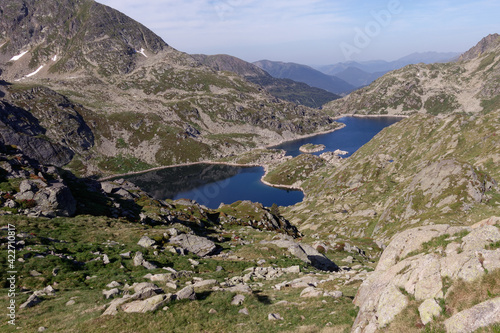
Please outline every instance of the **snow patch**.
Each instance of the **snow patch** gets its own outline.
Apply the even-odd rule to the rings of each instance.
[[[37,70],[25,76],[26,77],[30,77],[38,73],[44,66],[45,65],[41,65]]]
[[[54,55],[52,59],[52,61],[55,61],[53,62],[57,61],[57,55]]]
[[[145,49],[143,48],[142,47],[139,51],[135,50],[136,52],[141,54],[147,58],[148,57],[145,53]]]
[[[16,61],[18,60],[27,53],[28,53],[28,51],[24,51],[26,52],[23,52],[20,54],[12,57],[9,61]]]

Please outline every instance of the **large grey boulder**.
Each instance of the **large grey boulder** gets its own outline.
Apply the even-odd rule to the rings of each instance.
[[[144,313],[148,312],[155,311],[171,301],[172,298],[170,293],[166,295],[157,295],[143,300],[139,300],[128,303],[123,304],[121,307],[122,310],[127,313]]]
[[[455,314],[444,322],[447,333],[464,333],[473,332],[480,328],[496,324],[500,322],[500,297],[486,301],[482,303],[478,304],[473,307]]]
[[[156,269],[157,267],[157,266],[144,259],[142,252],[138,251],[135,255],[133,259],[133,265],[136,266],[142,266],[146,268],[147,269]]]
[[[181,234],[171,238],[169,242],[177,245],[183,249],[202,257],[209,255],[215,252],[216,248],[215,243],[206,238],[190,234]]]
[[[196,300],[196,295],[193,286],[187,286],[176,293],[175,298],[178,300],[187,299],[192,300]]]
[[[28,298],[28,300],[27,301],[21,304],[19,308],[21,309],[28,308],[32,307],[38,304],[42,301],[37,295],[33,294]]]
[[[76,211],[76,202],[69,188],[62,183],[54,183],[49,186],[37,192],[33,198],[37,203],[37,209],[46,215],[67,216],[73,216]]]
[[[339,267],[333,262],[323,254],[319,252],[311,246],[306,244],[301,244],[297,243],[290,238],[284,237],[281,239],[264,243],[268,243],[273,244],[281,248],[287,248],[289,252],[304,262],[311,265],[316,268],[321,270],[328,271],[339,271]]]
[[[155,244],[155,241],[147,236],[142,236],[140,240],[139,240],[137,244],[142,247],[147,248],[148,248]]]

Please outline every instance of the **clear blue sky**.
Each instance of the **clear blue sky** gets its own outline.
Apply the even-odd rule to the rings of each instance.
[[[482,38],[491,33],[500,33],[500,1],[493,0],[475,1],[451,0],[413,1],[403,0],[190,0],[97,0],[101,3],[113,7],[145,25],[156,33],[174,48],[189,53],[228,54],[250,61],[265,59],[300,63],[312,65],[331,64],[348,60],[394,60],[414,52],[436,51],[441,52],[463,52],[473,46]]]

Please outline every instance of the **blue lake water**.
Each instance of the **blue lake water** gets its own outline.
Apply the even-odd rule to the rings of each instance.
[[[343,150],[349,152],[342,157],[348,157],[362,146],[372,139],[378,133],[384,128],[397,122],[402,119],[398,117],[372,117],[368,118],[352,117],[344,117],[337,120],[337,122],[345,123],[345,127],[330,133],[316,135],[312,137],[289,141],[271,148],[284,149],[288,155],[297,156],[302,153],[298,149],[303,145],[308,143],[317,144],[322,144],[326,146],[325,150],[313,154],[318,155],[324,152],[333,151],[337,149]]]
[[[222,203],[229,204],[239,200],[248,200],[259,202],[268,207],[275,203],[280,206],[289,206],[302,201],[304,196],[302,192],[271,187],[263,184],[260,180],[264,173],[263,167],[236,167],[223,165],[205,164],[194,165],[161,169],[127,177],[131,181],[152,195],[155,199],[178,199],[183,198],[195,200],[199,203],[210,208],[216,208]],[[326,150],[314,154],[340,149],[349,152],[343,157],[348,157],[384,128],[400,120],[402,118],[389,117],[365,118],[345,117],[337,121],[347,124],[344,128],[330,133],[318,135],[308,138],[292,141],[273,147],[286,150],[288,155],[296,156],[300,154],[299,149],[305,143],[322,144],[326,146]]]

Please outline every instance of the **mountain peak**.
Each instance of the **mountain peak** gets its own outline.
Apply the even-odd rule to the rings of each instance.
[[[460,56],[459,61],[470,60],[475,58],[486,52],[489,52],[500,45],[500,35],[496,33],[489,35],[485,37],[480,41],[473,47],[464,53]]]
[[[8,62],[29,64],[33,70],[42,66],[51,73],[64,73],[95,68],[103,74],[126,73],[132,71],[144,56],[156,54],[169,46],[164,41],[146,27],[114,9],[91,0],[46,0],[42,1],[28,0],[10,0],[6,3],[0,3],[0,29],[6,33],[0,37],[0,64]],[[21,74],[14,71],[14,75]]]

